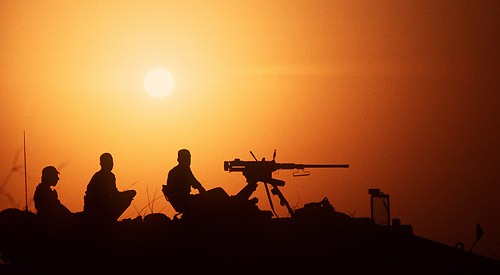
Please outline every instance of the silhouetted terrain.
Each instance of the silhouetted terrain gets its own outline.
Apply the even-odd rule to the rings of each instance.
[[[120,272],[142,274],[155,270],[164,272],[181,271],[185,273],[214,272],[249,273],[253,274],[270,273],[312,274],[316,272],[332,273],[427,274],[499,274],[500,266],[498,261],[435,242],[412,234],[411,226],[377,226],[369,218],[353,218],[329,208],[320,208],[298,210],[293,218],[272,219],[264,210],[261,215],[246,216],[228,215],[186,215],[179,219],[171,219],[162,214],[152,214],[134,219],[128,219],[105,226],[98,226],[84,222],[65,226],[49,226],[39,222],[35,214],[15,209],[8,209],[0,212],[0,249],[4,261],[12,264],[3,266],[4,271],[28,272],[66,270],[70,273],[86,273],[106,270],[115,274]]]

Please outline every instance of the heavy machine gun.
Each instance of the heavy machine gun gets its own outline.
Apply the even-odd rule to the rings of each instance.
[[[231,172],[242,172],[245,177],[248,184],[240,193],[246,193],[241,195],[248,198],[255,191],[258,182],[263,182],[266,189],[266,191],[271,208],[275,216],[277,217],[270,195],[267,184],[269,184],[273,187],[271,191],[273,195],[277,195],[279,197],[281,205],[287,208],[292,217],[295,213],[278,187],[286,185],[284,181],[272,178],[272,173],[278,170],[292,170],[294,169],[298,171],[293,174],[295,176],[306,176],[310,173],[304,170],[307,168],[349,168],[349,164],[322,164],[318,165],[310,164],[278,163],[275,161],[276,153],[275,149],[273,155],[273,160],[267,161],[263,157],[261,161],[258,161],[254,154],[250,150],[250,153],[255,160],[253,161],[243,161],[239,159],[235,159],[232,161],[224,161],[224,170]]]

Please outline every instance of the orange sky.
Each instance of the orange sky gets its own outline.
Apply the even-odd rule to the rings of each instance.
[[[121,218],[136,217],[154,195],[159,196],[168,172],[176,163],[176,151],[181,148],[190,148],[193,157],[192,170],[206,188],[220,186],[233,195],[246,184],[242,174],[223,172],[223,161],[238,158],[250,160],[250,149],[259,157],[271,158],[273,149],[277,149],[277,161],[303,163],[350,163],[351,169],[312,170],[309,177],[293,178],[290,171],[281,171],[276,177],[287,181],[283,192],[294,208],[327,196],[337,210],[358,217],[369,216],[369,188],[380,188],[391,196],[392,215],[413,226],[415,234],[451,245],[461,240],[469,249],[474,239],[476,222],[482,225],[485,235],[475,248],[478,253],[500,259],[499,184],[500,159],[499,63],[500,4],[495,1],[338,1],[251,1],[169,3],[165,1],[106,1],[43,1],[0,1],[0,123],[2,131],[0,138],[0,208],[24,207],[23,130],[27,133],[29,199],[40,181],[41,169],[48,165],[55,165],[62,173],[57,189],[61,202],[75,212],[83,210],[83,195],[90,178],[99,168],[99,155],[109,151],[114,157],[118,189],[132,186],[139,194]],[[151,97],[143,89],[143,78],[148,71],[161,66],[174,74],[176,85],[171,95],[161,99]],[[156,201],[153,211],[173,216],[173,210],[162,197]],[[263,189],[256,191],[261,209],[269,209]],[[146,207],[140,214],[151,213]],[[286,208],[277,211],[284,216]]]

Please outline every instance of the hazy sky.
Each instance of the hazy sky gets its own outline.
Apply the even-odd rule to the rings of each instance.
[[[2,131],[0,138],[0,209],[24,206],[23,131],[27,134],[28,193],[31,210],[35,211],[32,197],[44,166],[55,165],[61,173],[57,189],[60,200],[74,212],[83,211],[83,196],[90,178],[99,168],[99,155],[107,151],[114,156],[118,189],[135,188],[139,194],[121,218],[132,218],[150,213],[147,201],[159,196],[152,210],[173,217],[174,211],[160,193],[169,169],[176,165],[176,152],[183,147],[192,150],[192,171],[206,188],[220,186],[233,195],[246,184],[242,174],[223,172],[223,161],[237,158],[251,160],[250,149],[259,157],[271,158],[273,149],[277,149],[277,161],[303,163],[349,163],[352,168],[312,170],[309,177],[293,178],[290,171],[282,171],[274,177],[287,180],[283,192],[294,208],[327,196],[337,210],[358,217],[370,216],[368,188],[379,188],[391,196],[391,215],[412,226],[417,235],[451,245],[461,241],[468,250],[474,241],[476,222],[484,228],[485,235],[475,248],[478,253],[500,259],[500,203],[500,130],[500,42],[500,3],[496,1],[249,1],[115,1],[0,1],[0,123]],[[158,66],[169,70],[177,83],[171,95],[160,99],[149,96],[142,87],[145,74]],[[262,188],[256,191],[261,209],[270,209]],[[287,209],[280,208],[278,213],[285,215]]]

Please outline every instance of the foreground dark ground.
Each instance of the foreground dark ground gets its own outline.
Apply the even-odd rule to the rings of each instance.
[[[0,249],[3,261],[10,264],[0,266],[2,272],[23,273],[48,272],[88,274],[105,272],[112,274],[126,273],[143,274],[159,271],[163,273],[181,272],[190,274],[199,272],[260,274],[275,273],[310,274],[314,272],[350,274],[372,273],[379,274],[500,274],[500,262],[413,235],[410,226],[379,226],[364,218],[351,218],[332,209],[320,208],[299,212],[292,218],[273,219],[265,215],[241,216],[187,216],[173,220],[162,214],[152,214],[132,220],[128,219],[105,226],[86,223],[54,227],[39,222],[35,214],[15,209],[8,209],[0,212]]]

